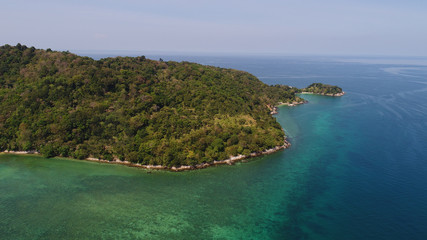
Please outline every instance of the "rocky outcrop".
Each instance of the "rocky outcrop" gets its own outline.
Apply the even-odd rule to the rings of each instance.
[[[345,95],[345,92],[344,91],[340,93],[331,94],[327,93],[329,94],[320,93],[308,92],[301,92],[301,94],[310,94],[319,95],[328,96],[339,97]]]

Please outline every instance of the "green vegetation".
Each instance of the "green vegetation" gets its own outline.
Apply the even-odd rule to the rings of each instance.
[[[14,47],[7,45],[0,47],[0,150],[37,150],[47,157],[58,156],[68,156],[80,159],[92,157],[110,160],[116,158],[138,163],[168,166],[193,165],[200,163],[226,159],[231,155],[247,154],[264,150],[284,143],[284,133],[280,126],[270,114],[270,109],[278,102],[303,101],[295,94],[299,89],[279,85],[268,86],[249,73],[186,62],[160,61],[149,60],[144,57],[122,57],[101,59],[97,61],[87,57],[81,57],[71,53],[31,48],[19,44]]]
[[[313,83],[306,88],[302,89],[302,92],[308,92],[316,94],[327,95],[333,95],[342,94],[343,92],[341,88],[337,86],[328,85],[328,84],[317,83]]]

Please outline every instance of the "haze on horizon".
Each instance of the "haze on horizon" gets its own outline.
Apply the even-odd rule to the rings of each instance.
[[[1,45],[19,43],[40,48],[51,48],[57,50],[142,51],[222,53],[279,54],[285,55],[302,54],[329,55],[362,55],[427,56],[427,2],[416,0],[403,1],[391,0],[372,0],[349,1],[327,0],[323,1],[271,0],[262,1],[222,0],[215,1],[197,0],[147,0],[143,1],[129,0],[117,1],[109,0],[65,1],[43,0],[37,1],[15,0],[2,1],[0,11]]]

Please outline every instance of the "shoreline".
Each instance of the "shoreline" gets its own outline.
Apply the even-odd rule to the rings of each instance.
[[[138,163],[134,163],[127,161],[122,161],[118,159],[111,161],[90,157],[82,160],[96,162],[100,163],[115,164],[123,165],[127,166],[132,167],[142,168],[150,170],[167,170],[175,172],[190,170],[194,170],[206,168],[211,166],[229,164],[227,165],[232,165],[236,162],[249,158],[265,155],[271,154],[280,150],[285,149],[290,147],[292,145],[284,138],[284,144],[277,146],[273,148],[267,149],[261,152],[254,152],[249,155],[243,155],[231,156],[227,159],[223,160],[214,161],[210,163],[201,163],[193,166],[183,165],[179,167],[170,167],[159,165],[145,165]],[[6,150],[1,153],[5,154],[28,155],[42,155],[36,151],[12,151]],[[64,157],[56,156],[62,158],[66,158],[76,160],[80,160],[68,157]]]
[[[308,103],[308,101],[305,100],[303,101],[298,102],[296,101],[290,103],[286,103],[280,102],[275,106],[273,107],[271,113],[269,114],[273,115],[278,114],[278,107],[283,106],[287,106],[292,107],[303,104]]]
[[[193,166],[186,165],[182,165],[178,167],[169,167],[161,165],[145,165],[138,163],[134,163],[127,161],[123,161],[116,158],[111,161],[108,160],[90,157],[81,160],[102,163],[113,164],[118,164],[133,167],[141,168],[151,170],[167,170],[175,172],[185,171],[190,170],[194,170],[206,168],[212,166],[228,164],[228,165],[232,165],[236,162],[249,158],[265,155],[271,154],[281,150],[289,148],[291,144],[287,139],[286,135],[284,139],[283,145],[279,145],[269,149],[264,150],[260,152],[253,152],[248,155],[243,155],[231,156],[225,160],[221,160],[215,161],[208,163],[203,163],[197,164]],[[302,104],[308,103],[308,101],[303,100],[305,101],[288,103],[279,102],[278,105],[273,107],[271,114],[273,115],[278,113],[277,111],[279,106],[296,106]],[[16,151],[6,150],[0,153],[22,155],[42,155],[37,151],[33,150],[29,151]],[[80,160],[69,157],[54,156],[54,157],[73,159],[71,160]]]
[[[340,97],[346,94],[345,93],[343,90],[343,92],[334,94],[326,94],[322,93],[306,92],[302,92],[299,94],[305,94],[318,95],[327,96],[336,97]]]
[[[304,104],[309,102],[305,100],[304,101],[300,101],[300,102],[295,101],[290,103],[287,103],[279,102],[277,106],[290,106],[290,107],[299,105]]]

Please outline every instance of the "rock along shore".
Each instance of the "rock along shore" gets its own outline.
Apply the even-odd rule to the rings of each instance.
[[[301,94],[308,94],[321,95],[326,96],[339,97],[345,95],[345,94],[344,90],[343,92],[334,94],[326,94],[322,93],[306,92],[301,92]]]
[[[296,106],[298,105],[307,103],[309,101],[307,101],[303,100],[305,101],[301,101],[299,102],[295,101],[290,103],[287,103],[279,102],[278,105],[272,108],[271,115],[279,114],[278,113],[278,106],[292,106],[290,107]]]
[[[226,164],[231,165],[238,161],[248,158],[253,157],[269,154],[276,152],[282,149],[289,148],[291,144],[285,139],[283,145],[277,146],[273,148],[265,150],[261,152],[254,152],[249,155],[242,155],[232,156],[229,158],[224,160],[214,161],[210,163],[203,163],[192,166],[188,166],[184,165],[179,167],[168,167],[160,165],[145,165],[138,163],[134,163],[127,161],[122,161],[119,159],[115,159],[112,161],[90,157],[83,160],[98,162],[100,163],[119,164],[134,167],[149,169],[158,170],[168,170],[177,172],[180,171],[200,169],[205,168],[211,166]],[[1,153],[12,154],[17,154],[21,155],[26,154],[34,154],[39,155],[40,153],[36,151],[12,151],[6,150]]]
[[[146,169],[161,170],[168,170],[177,172],[180,171],[193,170],[205,168],[212,166],[226,164],[231,165],[235,163],[244,159],[258,156],[270,154],[279,151],[279,150],[288,148],[292,145],[285,139],[283,145],[277,146],[273,148],[265,150],[261,152],[254,152],[249,155],[242,155],[232,156],[229,158],[224,160],[214,161],[210,163],[203,163],[192,166],[184,165],[177,167],[170,167],[159,165],[145,165],[138,163],[132,163],[128,161],[122,161],[118,159],[111,161],[95,158],[86,158],[85,160],[105,163],[116,164],[126,165],[126,166],[142,168]]]

